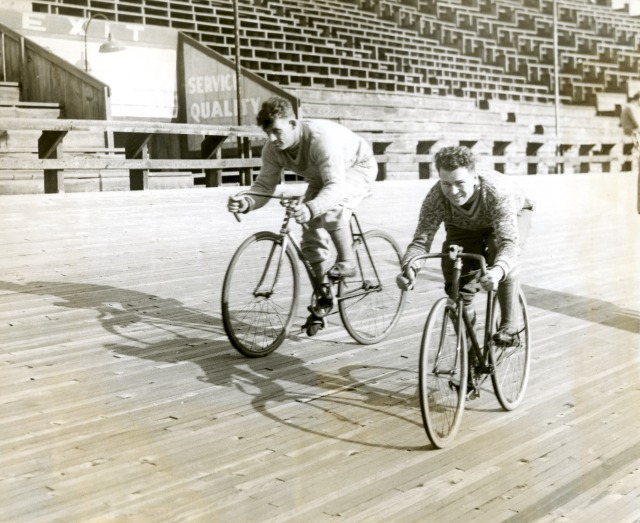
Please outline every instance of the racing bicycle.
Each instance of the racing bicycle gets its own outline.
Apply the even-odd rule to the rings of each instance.
[[[317,281],[312,266],[305,257],[298,242],[291,232],[289,224],[295,208],[303,197],[284,194],[274,195],[245,191],[237,195],[277,198],[286,211],[279,232],[265,231],[252,234],[239,246],[230,261],[224,279],[222,294],[222,318],[225,331],[233,346],[242,354],[249,357],[263,357],[277,349],[288,337],[297,314],[301,279],[298,262],[301,262],[311,282]],[[398,321],[405,302],[405,294],[394,281],[401,268],[401,251],[396,241],[386,232],[379,230],[363,231],[354,212],[349,220],[357,268],[355,276],[332,280],[326,289],[314,289],[309,310],[320,319],[338,311],[345,328],[352,338],[362,344],[374,344],[386,338]],[[305,324],[307,335],[315,335],[320,326],[316,324]],[[326,307],[327,290],[332,306]],[[318,302],[319,295],[323,297],[321,307]]]
[[[477,398],[486,379],[490,377],[494,392],[503,409],[509,411],[518,407],[524,398],[529,375],[531,354],[531,343],[527,304],[524,294],[520,288],[513,316],[516,333],[514,343],[508,347],[493,342],[493,336],[500,325],[500,305],[495,291],[488,291],[487,296],[483,336],[465,308],[459,290],[464,260],[475,260],[480,264],[480,275],[486,274],[487,268],[484,256],[464,253],[461,247],[452,245],[447,253],[418,255],[410,260],[406,266],[405,277],[410,268],[416,269],[417,263],[427,259],[449,257],[454,263],[451,297],[442,297],[435,302],[427,318],[422,335],[419,365],[419,390],[422,418],[427,435],[435,447],[444,448],[451,444],[460,427],[466,400]]]

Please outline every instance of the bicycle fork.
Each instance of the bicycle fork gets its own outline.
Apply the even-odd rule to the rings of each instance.
[[[275,251],[277,248],[277,244],[274,244],[269,255],[262,274],[258,283],[253,293],[254,297],[258,297],[269,298],[273,295],[275,287],[278,281],[284,257],[286,254],[287,242],[285,237],[281,244],[281,251],[278,256],[278,259],[276,263],[275,273],[271,281],[266,290],[262,290],[272,267]]]
[[[254,292],[254,297],[262,297],[269,298],[273,295],[275,287],[279,279],[281,267],[283,266],[283,262],[286,255],[290,240],[289,235],[289,222],[294,211],[294,206],[289,203],[281,203],[286,207],[286,211],[279,234],[281,241],[280,245],[281,249],[278,258],[275,273],[269,289],[265,291],[260,290],[264,285],[270,271],[274,257],[274,254],[278,244],[274,244],[270,253],[263,272]],[[299,249],[297,245],[293,242],[295,248]],[[306,269],[310,271],[310,265]],[[310,274],[314,273],[311,269]]]
[[[288,225],[293,211],[291,207],[287,207],[287,211],[283,220],[280,231],[281,243],[280,242],[281,249],[278,258],[275,273],[269,288],[265,291],[260,291],[264,285],[270,271],[274,257],[275,250],[277,249],[277,244],[274,243],[262,274],[254,292],[254,297],[259,297],[270,298],[273,294],[280,275],[280,271],[287,251],[289,238],[288,234],[289,232]]]

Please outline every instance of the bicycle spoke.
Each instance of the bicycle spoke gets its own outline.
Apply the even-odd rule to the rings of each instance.
[[[253,357],[263,356],[275,350],[285,339],[294,317],[297,306],[297,267],[292,253],[288,251],[285,256],[281,256],[282,248],[279,237],[272,233],[262,232],[248,238],[240,247],[232,259],[225,278],[222,301],[223,323],[230,340],[236,349],[245,355]]]
[[[513,410],[520,404],[524,396],[529,373],[530,359],[530,341],[526,302],[522,293],[520,293],[516,309],[516,320],[519,326],[515,342],[512,346],[502,347],[492,343],[490,347],[490,354],[494,369],[492,376],[492,381],[495,393],[502,407],[506,410]],[[494,320],[497,326],[500,320],[500,313],[497,299],[494,304]]]
[[[463,410],[466,391],[467,369],[466,354],[458,348],[458,335],[449,311],[446,298],[441,298],[434,305],[429,315],[423,334],[420,358],[419,388],[422,414],[426,432],[434,445],[440,448],[447,446],[453,439],[459,427]]]
[[[239,317],[238,324],[246,324],[246,335],[238,335],[243,341],[257,347],[265,348],[273,338],[277,336],[284,326],[280,313],[275,310],[274,304],[267,300],[260,300],[254,301],[254,306],[244,311]],[[274,312],[268,312],[270,308]],[[253,337],[248,335],[254,333]],[[259,332],[263,335],[258,336]]]

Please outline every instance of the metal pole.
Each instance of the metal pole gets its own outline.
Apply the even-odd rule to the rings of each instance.
[[[84,50],[85,68],[85,72],[88,72],[89,70],[88,58],[87,41],[88,30],[91,22],[93,18],[93,14],[91,13],[87,22],[84,28]]]
[[[238,4],[238,0],[233,0],[234,20],[235,59],[236,87],[236,100],[237,122],[238,126],[242,125],[241,102],[241,71],[240,48],[240,24]],[[241,158],[250,157],[250,144],[247,138],[245,139],[238,137],[237,142],[238,151]],[[241,185],[251,185],[252,181],[252,172],[251,168],[239,168],[239,176]]]
[[[1,34],[0,35],[0,51],[2,54],[2,77],[4,81],[8,81],[7,74],[6,62],[5,39],[5,34],[3,33]]]
[[[96,18],[103,18],[108,24],[109,20],[106,15],[99,13],[95,14],[91,12],[89,18],[84,28],[84,44],[85,72],[89,72],[88,54],[87,47],[87,38],[88,34],[89,26],[92,20]]]
[[[241,73],[240,50],[240,26],[238,6],[238,0],[233,0],[234,18],[234,29],[235,51],[235,62],[236,84],[236,98],[237,120],[237,125],[242,125],[241,106]]]
[[[560,134],[560,108],[559,85],[559,68],[558,33],[558,11],[557,0],[553,0],[553,44],[554,66],[554,91],[555,113],[555,125],[556,147],[556,156],[559,157],[561,153]],[[559,171],[558,167],[560,164],[556,163],[556,171]]]

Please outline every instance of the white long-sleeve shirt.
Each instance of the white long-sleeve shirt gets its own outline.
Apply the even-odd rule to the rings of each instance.
[[[281,151],[268,141],[263,148],[261,171],[250,191],[273,194],[277,185],[281,182],[284,169],[288,169],[309,181],[309,188],[315,197],[305,202],[314,217],[321,214],[354,196],[361,186],[364,191],[375,180],[376,170],[372,149],[365,140],[342,125],[326,120],[300,120],[301,128],[301,137],[294,157],[287,151]],[[252,209],[262,207],[268,200],[252,196],[253,202]],[[361,180],[351,180],[350,177],[366,177]],[[354,168],[365,165],[365,169]]]

